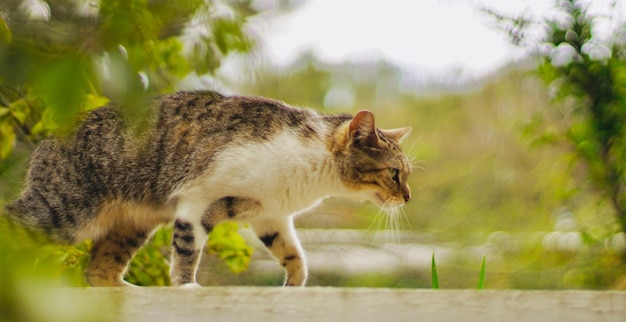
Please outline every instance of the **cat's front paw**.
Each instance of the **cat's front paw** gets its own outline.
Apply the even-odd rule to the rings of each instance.
[[[197,283],[193,282],[194,283],[185,283],[180,285],[179,287],[189,289],[201,288],[201,285]]]
[[[306,282],[306,272],[300,271],[294,274],[290,275],[287,276],[283,286],[304,286]]]
[[[304,287],[305,285],[304,281],[286,281],[283,286],[286,287]]]

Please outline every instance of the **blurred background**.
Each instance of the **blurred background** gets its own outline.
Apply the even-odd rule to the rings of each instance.
[[[19,193],[30,153],[42,138],[69,130],[82,113],[112,101],[124,102],[130,119],[140,114],[142,98],[178,90],[209,89],[229,94],[259,95],[330,113],[373,110],[380,128],[412,126],[414,131],[403,146],[416,167],[409,180],[414,197],[399,215],[390,216],[369,205],[333,199],[296,221],[310,265],[310,285],[416,288],[431,287],[431,261],[434,253],[441,288],[475,288],[485,259],[485,289],[626,289],[626,69],[624,53],[624,1],[487,1],[471,0],[385,1],[274,0],[237,1],[187,0],[177,2],[137,0],[1,0],[0,9],[0,203],[6,203]],[[49,245],[4,223],[0,227],[0,295],[7,299],[36,277],[56,285],[81,285],[90,242],[73,247]],[[201,285],[281,285],[282,270],[245,228],[226,224],[211,242],[199,275]],[[141,285],[167,285],[169,231],[166,227],[136,256],[128,280]]]

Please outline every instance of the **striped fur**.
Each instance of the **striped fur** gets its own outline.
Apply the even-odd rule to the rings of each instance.
[[[91,262],[86,273],[86,280],[93,285],[124,285],[123,276],[134,253],[160,224],[174,222],[171,270],[174,285],[195,285],[195,274],[202,249],[211,230],[222,220],[247,221],[286,271],[285,285],[304,285],[307,273],[304,255],[294,230],[292,217],[316,205],[327,196],[340,196],[371,201],[381,206],[397,207],[411,198],[407,180],[411,166],[398,145],[411,129],[382,130],[375,127],[373,114],[366,111],[351,115],[324,115],[311,110],[297,108],[266,98],[234,96],[229,98],[213,92],[182,92],[160,97],[148,103],[147,115],[140,126],[122,117],[120,108],[114,104],[89,112],[80,126],[68,138],[53,138],[43,141],[33,154],[25,187],[21,197],[6,207],[13,220],[33,229],[44,232],[57,241],[73,244],[91,238],[94,242]]]

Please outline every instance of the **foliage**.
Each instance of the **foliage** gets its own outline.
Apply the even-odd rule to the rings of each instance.
[[[141,248],[135,256],[133,260],[125,279],[132,284],[143,286],[159,286],[170,285],[170,279],[168,267],[163,264],[168,262],[172,235],[172,231],[171,227],[167,227],[158,230],[153,236],[150,243]],[[232,222],[226,222],[216,226],[210,236],[204,251],[208,254],[215,254],[222,259],[231,272],[235,273],[239,273],[246,270],[251,259],[252,253],[252,248],[247,245],[245,241],[238,232],[239,224]]]
[[[125,280],[132,284],[140,286],[165,286],[171,284],[168,266],[164,264],[169,262],[169,258],[172,233],[171,227],[169,228],[161,228],[153,235],[150,242],[140,249],[134,257],[131,263],[128,271],[126,275]]]
[[[71,284],[76,285],[82,285],[82,272],[86,264],[84,253],[86,251],[85,247],[71,247],[47,245],[42,248],[41,243],[46,243],[45,238],[22,229],[7,222],[6,218],[0,216],[0,320],[12,321],[31,320],[33,315],[32,309],[26,306],[31,292],[45,287]]]
[[[252,248],[246,244],[245,240],[237,232],[238,224],[233,222],[226,222],[215,227],[211,234],[207,245],[210,253],[216,254],[225,262],[232,272],[239,273],[246,269],[250,261],[252,253]]]
[[[626,62],[622,53],[625,48],[614,39],[607,43],[597,39],[592,33],[593,17],[589,16],[579,1],[571,0],[564,4],[563,9],[572,21],[571,25],[564,28],[556,23],[551,23],[548,43],[554,47],[555,52],[549,57],[545,57],[540,71],[546,81],[553,84],[557,83],[557,99],[572,98],[577,99],[570,108],[574,115],[564,135],[574,148],[578,157],[587,162],[589,176],[595,186],[609,198],[622,225],[622,230],[626,231],[626,82],[624,76],[626,72]],[[574,49],[572,57],[566,62],[561,62],[563,51],[570,51]]]
[[[82,1],[53,0],[37,1],[7,0],[0,2],[0,174],[19,171],[13,170],[39,141],[51,135],[64,135],[80,118],[83,113],[112,101],[122,102],[127,118],[139,122],[142,115],[142,97],[175,90],[179,81],[190,75],[213,74],[225,56],[234,52],[248,52],[254,44],[244,29],[247,18],[258,13],[252,6],[252,1],[239,1],[226,4],[216,1],[194,0],[172,1],[120,0]],[[68,275],[66,282],[73,285],[82,285],[82,272],[88,257],[89,242],[74,247],[38,246],[31,243],[25,248],[18,242],[8,238],[2,240],[2,247],[13,247],[20,250],[13,253],[34,254],[35,265],[51,266],[55,274]],[[166,229],[156,233],[150,244],[140,251],[130,268],[129,280],[142,285],[163,285],[169,283],[165,257],[171,232]],[[233,269],[242,271],[249,260],[249,252],[221,248],[215,252],[225,251],[224,257],[229,264],[235,262],[234,256],[241,256]],[[230,226],[220,228],[224,238],[232,238],[238,248],[240,240],[236,238],[236,227]],[[8,259],[4,256],[0,266],[5,267]],[[22,268],[18,265],[10,264],[16,271]],[[0,235],[8,236],[1,226]]]
[[[82,112],[102,105],[110,99],[127,103],[130,115],[136,114],[141,97],[174,89],[179,80],[192,73],[202,74],[214,72],[223,57],[232,52],[245,52],[251,48],[252,42],[242,29],[248,15],[257,13],[250,7],[250,2],[239,2],[239,9],[227,8],[230,14],[219,13],[216,2],[199,0],[170,1],[122,0],[103,0],[99,2],[56,0],[27,2],[8,0],[0,3],[0,110],[0,130],[3,134],[0,143],[0,160],[8,157],[17,136],[13,128],[21,138],[36,142],[52,133],[58,133],[71,126]]]
[[[619,31],[621,22],[611,37],[594,34],[594,25],[600,17],[591,15],[581,1],[575,0],[559,1],[558,8],[562,14],[559,20],[549,20],[542,23],[548,32],[542,46],[538,46],[531,40],[526,39],[525,45],[543,48],[537,53],[541,61],[539,73],[543,79],[553,90],[553,98],[561,104],[556,106],[558,119],[546,126],[552,129],[544,138],[552,142],[566,142],[573,150],[577,159],[585,162],[587,179],[610,201],[622,230],[626,232],[626,77],[626,60],[624,56],[625,45]],[[514,43],[518,43],[529,23],[516,23],[514,28],[507,30]],[[507,20],[515,22],[525,21],[519,17],[514,19],[496,16],[500,21]],[[541,128],[541,124],[533,124],[533,128]],[[535,121],[542,123],[541,119]]]

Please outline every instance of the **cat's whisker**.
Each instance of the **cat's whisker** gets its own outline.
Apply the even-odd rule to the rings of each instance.
[[[395,239],[393,235],[395,230],[394,231],[393,222],[393,213],[391,209],[389,209],[387,210],[386,219],[386,231],[390,233],[388,242],[394,242],[394,238]]]
[[[399,243],[401,240],[401,232],[405,227],[410,229],[411,226],[410,221],[406,213],[405,205],[400,205],[402,206],[398,206],[386,209],[388,220],[387,226],[388,230],[391,230],[393,241]]]
[[[391,231],[392,235],[393,234],[392,223],[391,224],[392,217],[390,214],[388,209],[387,208],[385,219],[385,231],[387,232]],[[387,242],[393,242],[393,236],[387,236]],[[392,240],[389,240],[390,239]]]
[[[387,215],[383,209],[382,208],[379,212],[380,216],[380,220],[378,228],[380,232],[386,229],[387,221]]]
[[[384,223],[384,231],[390,233],[385,235],[386,237],[386,241],[389,242],[400,243],[400,232],[402,224],[402,206],[397,206],[393,207],[389,206],[390,202],[386,202],[381,209],[379,213],[383,214],[382,222]]]
[[[427,163],[427,161],[425,160],[417,159],[417,157],[412,157],[411,159],[410,157],[410,162],[412,165],[416,165],[420,163]]]
[[[416,148],[417,150],[417,143],[421,140],[421,136],[420,136],[414,140],[413,141],[408,149],[405,150],[407,151],[405,154],[409,159],[410,160],[410,164],[413,164],[416,159],[418,158]]]
[[[410,220],[409,219],[407,214],[406,213],[406,209],[403,205],[400,209],[401,213],[401,218],[403,222],[404,222],[408,230],[412,229]]]
[[[378,209],[371,222],[368,228],[368,232],[377,231],[379,231],[381,226],[382,216],[382,214],[381,209]]]
[[[423,170],[425,170],[425,168],[418,164],[425,164],[428,162],[424,160],[419,160],[415,157],[410,159],[410,163],[411,169],[417,168]]]
[[[376,228],[377,232],[379,232],[384,231],[386,224],[386,215],[384,205],[386,204],[384,204],[378,208],[375,218],[376,220]]]
[[[396,242],[400,244],[401,238],[401,233],[402,223],[401,218],[402,210],[402,206],[398,206],[400,207],[396,207],[396,211],[394,215],[395,227]]]
[[[406,155],[408,155],[410,157],[414,157],[415,155],[415,149],[417,145],[418,142],[421,141],[422,137],[421,135],[419,136],[413,140],[411,144],[407,150]]]

